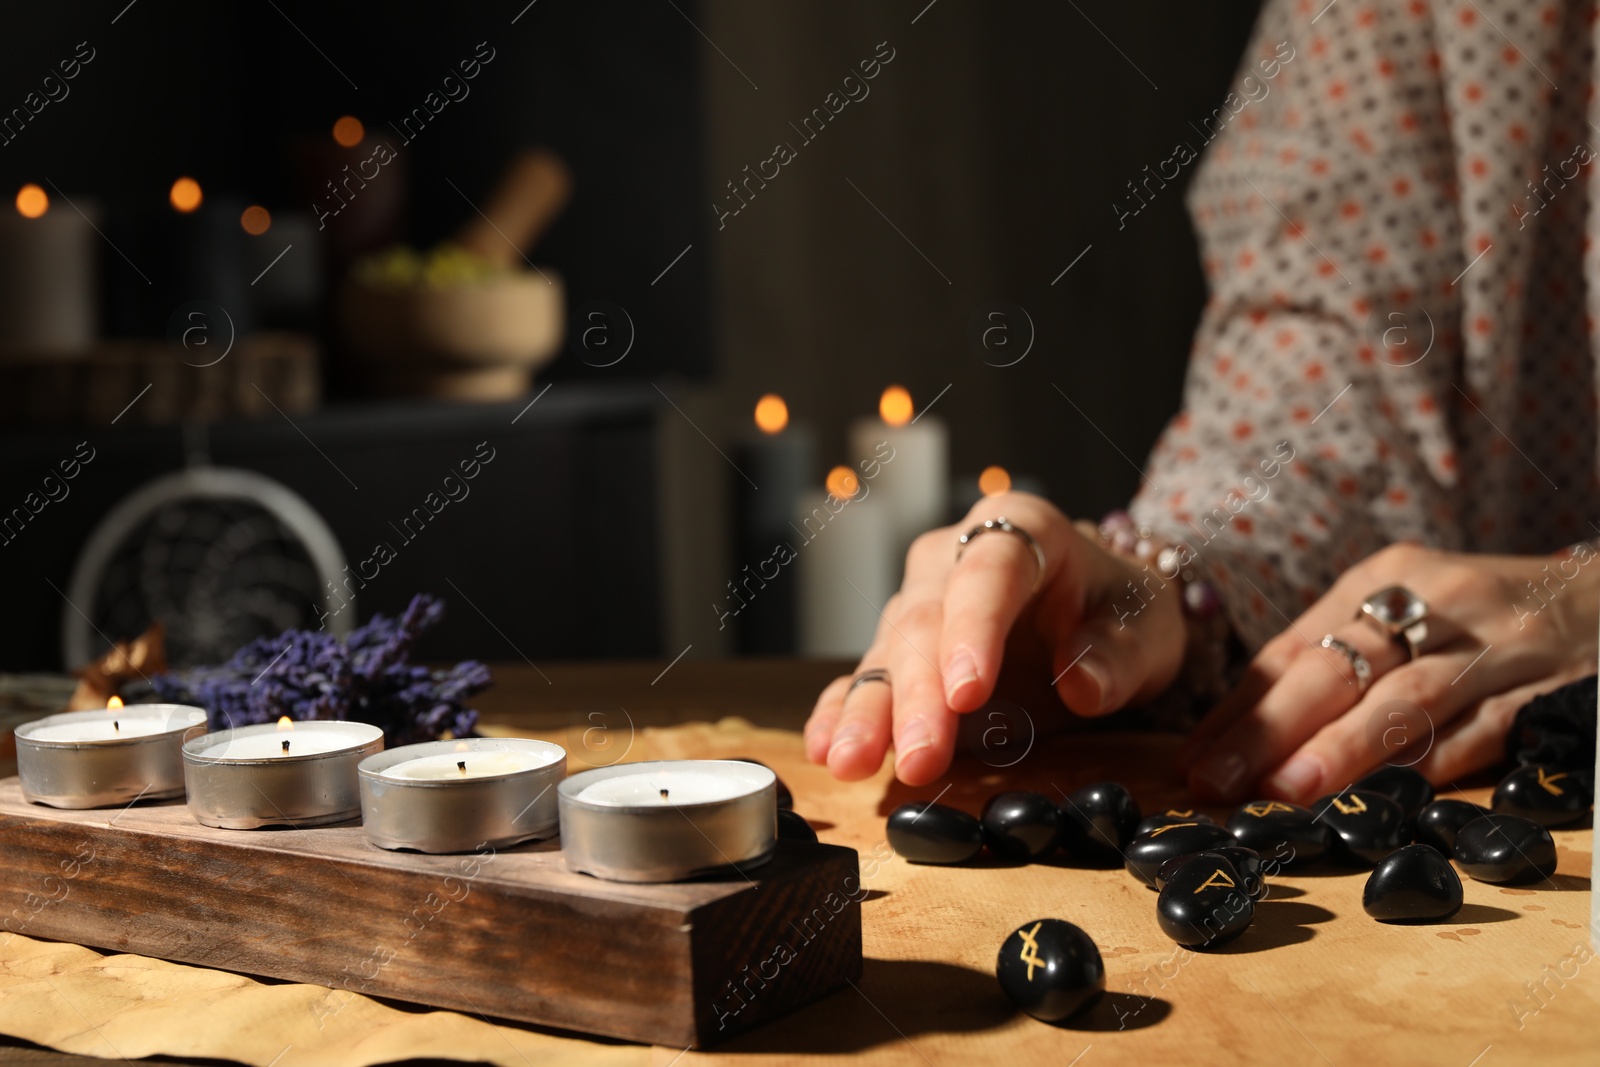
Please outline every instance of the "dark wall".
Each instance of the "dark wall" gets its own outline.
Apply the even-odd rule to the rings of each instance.
[[[442,237],[473,213],[461,193],[481,204],[510,153],[527,145],[549,145],[568,159],[576,175],[574,201],[533,258],[564,273],[573,308],[598,298],[622,303],[655,325],[652,343],[642,344],[609,377],[644,377],[668,368],[698,378],[711,370],[704,259],[681,263],[659,287],[649,285],[666,262],[704,229],[704,219],[681,208],[699,196],[702,148],[695,30],[670,4],[625,0],[584,0],[580,3],[322,3],[298,0],[243,4],[177,0],[107,0],[93,4],[44,4],[8,10],[0,48],[0,113],[13,108],[85,40],[93,53],[60,102],[47,105],[0,154],[0,190],[51,179],[75,199],[87,196],[120,213],[165,210],[167,189],[178,174],[192,174],[214,199],[228,193],[277,209],[311,210],[292,165],[292,145],[303,136],[326,143],[334,119],[347,112],[362,118],[371,136],[389,138],[410,174],[409,238],[426,245]],[[495,56],[408,146],[391,127],[477,52],[481,41]],[[118,244],[137,263],[160,261],[160,249],[123,226]],[[574,347],[545,377],[555,379],[595,376]],[[143,283],[108,249],[109,278],[143,289]],[[166,310],[143,319],[164,323]]]
[[[845,425],[872,410],[884,385],[899,380],[924,404],[949,387],[933,412],[950,424],[956,472],[974,477],[989,462],[1041,478],[1052,496],[1075,513],[1096,513],[1127,501],[1155,434],[1173,412],[1205,289],[1183,200],[1192,166],[1122,227],[1112,205],[1181,139],[1199,145],[1194,129],[1219,106],[1257,12],[1257,4],[1215,0],[1181,3],[980,3],[970,0],[873,4],[712,0],[707,31],[729,59],[707,48],[701,55],[713,110],[705,212],[746,164],[755,164],[884,40],[896,51],[864,100],[848,105],[782,174],[709,240],[719,266],[717,293],[728,425],[747,426],[755,397],[771,388],[790,398],[792,411],[820,429],[819,470],[844,459]],[[1025,309],[1035,331],[1033,351],[1014,367],[973,345],[973,327],[998,300]],[[1013,314],[1012,334],[1018,350],[1027,324]]]

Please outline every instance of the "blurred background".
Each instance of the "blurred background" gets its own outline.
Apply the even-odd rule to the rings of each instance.
[[[516,0],[458,5],[111,1],[9,11],[0,57],[0,546],[11,610],[0,616],[0,671],[72,669],[161,620],[174,666],[219,661],[249,637],[318,624],[339,631],[427,590],[450,604],[422,655],[503,660],[853,654],[865,645],[914,531],[959,517],[983,494],[1009,485],[1045,493],[1070,513],[1095,516],[1128,500],[1154,437],[1174,410],[1204,287],[1181,196],[1194,168],[1164,182],[1150,173],[1219,106],[1258,9],[1236,0],[1171,4],[653,0]]]

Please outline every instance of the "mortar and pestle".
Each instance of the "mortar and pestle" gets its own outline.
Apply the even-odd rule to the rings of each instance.
[[[558,354],[564,335],[565,291],[560,275],[550,268],[531,267],[527,255],[568,201],[573,183],[569,169],[558,156],[543,150],[525,152],[514,159],[480,214],[476,209],[451,240],[423,256],[410,249],[394,249],[355,264],[341,291],[338,314],[341,333],[363,376],[377,391],[472,401],[498,401],[523,396],[531,386],[534,371]]]

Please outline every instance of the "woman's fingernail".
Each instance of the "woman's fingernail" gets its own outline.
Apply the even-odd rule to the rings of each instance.
[[[921,719],[911,719],[903,725],[896,741],[896,765],[902,764],[907,757],[916,752],[931,746],[933,741],[928,723]]]
[[[1104,710],[1109,702],[1111,684],[1110,671],[1106,664],[1090,651],[1079,657],[1076,667],[1095,685],[1097,693],[1094,711]]]
[[[1267,784],[1270,790],[1298,801],[1317,793],[1323,775],[1320,761],[1306,756],[1297,756],[1292,758],[1270,777]]]
[[[970,653],[963,649],[956,652],[947,665],[945,672],[946,683],[945,690],[947,701],[952,700],[959,691],[968,685],[978,681],[976,664]]]
[[[1237,799],[1249,769],[1243,756],[1235,752],[1225,752],[1213,756],[1204,762],[1195,773],[1197,778],[1214,790],[1218,796],[1228,800]]]
[[[840,728],[835,734],[829,747],[830,753],[848,749],[858,744],[861,740],[859,731],[853,727],[847,727]]]

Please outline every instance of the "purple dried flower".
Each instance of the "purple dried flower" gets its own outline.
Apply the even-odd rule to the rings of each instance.
[[[493,683],[488,668],[476,661],[464,661],[449,670],[436,671],[408,662],[415,640],[443,617],[444,605],[438,598],[418,593],[397,619],[377,614],[342,641],[324,631],[289,630],[274,638],[258,638],[245,644],[223,665],[155,676],[149,681],[160,699],[205,707],[211,729],[270,722],[286,715],[293,719],[347,719],[381,726],[388,747],[436,739],[446,732],[460,738],[474,731],[479,713],[465,705],[466,699]]]

